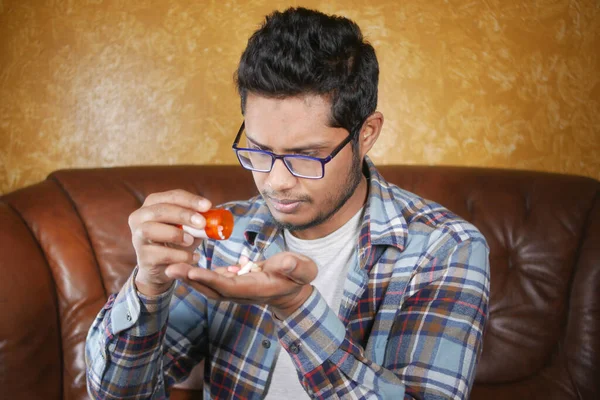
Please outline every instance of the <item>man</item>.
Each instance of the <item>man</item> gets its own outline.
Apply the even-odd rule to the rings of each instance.
[[[89,393],[95,398],[165,398],[172,383],[184,380],[195,364],[205,360],[204,396],[215,399],[331,399],[467,398],[472,385],[488,309],[489,284],[488,245],[477,229],[442,207],[385,182],[366,155],[379,137],[384,117],[377,110],[378,63],[373,48],[363,40],[359,27],[350,20],[300,8],[272,13],[250,39],[239,64],[237,79],[244,120],[233,146],[243,168],[251,170],[261,197],[223,205],[235,214],[235,229],[229,241],[196,240],[175,226],[180,224],[203,228],[206,222],[200,213],[212,207],[210,201],[184,191],[152,194],[129,219],[138,265],[118,295],[111,296],[88,333],[86,353]],[[243,275],[236,274],[249,259],[262,269]]]

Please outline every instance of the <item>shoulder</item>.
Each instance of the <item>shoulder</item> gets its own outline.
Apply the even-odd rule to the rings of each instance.
[[[389,183],[388,188],[392,202],[406,224],[408,238],[414,237],[425,238],[431,243],[438,242],[442,240],[454,246],[464,243],[480,243],[487,247],[487,243],[484,236],[477,227],[441,204],[427,199]]]
[[[453,285],[460,282],[463,287],[478,293],[488,294],[489,286],[489,247],[484,236],[477,227],[438,203],[423,198],[413,193],[394,187],[394,198],[406,224],[406,236],[405,247],[397,261],[395,269],[404,273],[407,269],[411,271],[411,285],[410,294],[433,283]]]

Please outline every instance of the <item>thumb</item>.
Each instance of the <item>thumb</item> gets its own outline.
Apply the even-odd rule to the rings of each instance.
[[[268,271],[277,272],[302,285],[311,283],[317,276],[318,269],[314,261],[308,257],[296,253],[284,252],[276,255],[265,261],[263,265],[263,271]]]

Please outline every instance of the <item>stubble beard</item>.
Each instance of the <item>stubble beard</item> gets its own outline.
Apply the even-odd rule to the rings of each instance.
[[[351,170],[345,185],[341,188],[332,191],[325,204],[331,206],[319,212],[315,218],[308,222],[303,224],[299,224],[285,223],[277,220],[269,210],[278,228],[287,230],[291,232],[296,232],[303,231],[307,229],[315,227],[324,223],[334,216],[352,196],[355,192],[362,179],[362,161],[358,154],[358,148],[354,146],[352,150],[353,154]],[[304,199],[310,203],[311,199]],[[334,195],[340,192],[339,196]],[[264,192],[262,197],[266,197]]]

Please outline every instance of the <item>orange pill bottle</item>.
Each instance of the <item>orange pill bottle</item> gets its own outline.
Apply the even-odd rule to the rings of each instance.
[[[224,209],[213,209],[199,213],[203,215],[206,221],[206,225],[204,229],[199,229],[185,225],[179,227],[183,229],[186,232],[197,238],[221,240],[225,240],[229,238],[233,230],[234,224],[233,214],[229,211]]]

